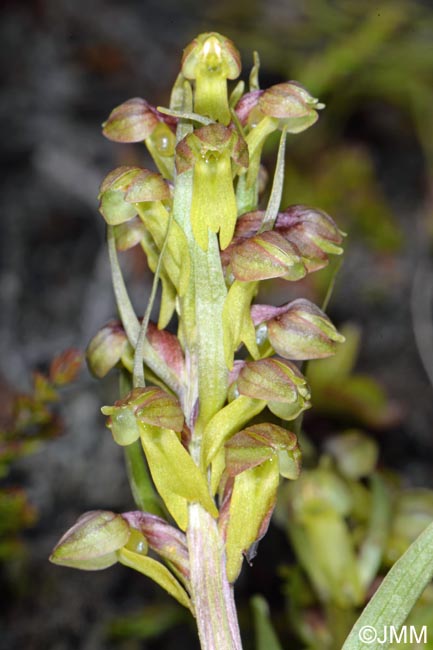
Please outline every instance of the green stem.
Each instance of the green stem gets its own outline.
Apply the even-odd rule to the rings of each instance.
[[[138,440],[124,448],[125,460],[127,475],[134,501],[138,508],[144,512],[148,512],[160,516],[165,516],[159,500],[155,493],[145,461],[141,444],[142,443]]]
[[[213,233],[209,233],[208,248],[204,252],[197,243],[192,232],[190,216],[193,192],[193,169],[177,176],[173,204],[173,216],[184,232],[188,243],[191,265],[191,280],[185,296],[179,301],[180,313],[179,331],[185,350],[186,362],[190,379],[183,404],[186,420],[192,431],[192,454],[198,464],[200,457],[200,435],[205,425],[224,403],[227,394],[228,372],[224,358],[223,335],[221,324],[224,301],[227,293],[223,275],[217,238]],[[179,135],[185,136],[190,125],[186,125],[181,121],[178,127]],[[181,109],[189,112],[191,106],[185,105]],[[198,416],[196,420],[198,406]]]
[[[233,586],[227,581],[225,553],[224,546],[218,530],[217,523],[199,504],[190,504],[189,509],[189,522],[187,536],[190,565],[190,576],[192,595],[200,641],[202,650],[242,650],[239,628],[233,594]]]
[[[192,231],[190,216],[193,188],[193,169],[177,176],[173,204],[173,217],[184,232],[188,243],[191,265],[190,283],[187,292],[178,302],[179,314],[179,335],[185,351],[185,359],[189,382],[182,398],[186,421],[191,430],[190,454],[196,463],[200,463],[201,434],[206,423],[223,405],[227,397],[228,374],[224,356],[222,324],[222,311],[227,292],[222,271],[217,235],[210,233],[207,251],[203,251],[195,241]],[[242,650],[232,585],[227,580],[224,542],[219,532],[216,520],[198,503],[191,503],[188,508],[187,540],[189,552],[191,592],[202,650]],[[191,112],[191,101],[190,86],[184,85],[183,103],[176,97],[175,110]],[[181,120],[178,125],[177,140],[185,136],[192,127]]]

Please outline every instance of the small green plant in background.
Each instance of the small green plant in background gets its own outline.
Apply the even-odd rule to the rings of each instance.
[[[324,211],[298,204],[282,209],[286,140],[315,124],[322,105],[297,82],[285,82],[263,90],[259,85],[259,61],[256,54],[247,92],[242,80],[228,93],[227,82],[240,77],[240,55],[231,41],[217,33],[205,33],[196,38],[184,51],[180,73],[173,88],[169,108],[156,107],[137,97],[115,108],[104,125],[105,137],[118,142],[145,142],[159,172],[132,166],[119,167],[105,177],[100,190],[100,211],[107,224],[107,239],[113,284],[120,320],[108,323],[93,338],[86,354],[93,374],[101,378],[116,366],[120,372],[120,400],[102,409],[115,442],[124,447],[129,479],[137,510],[120,514],[106,511],[86,512],[58,543],[50,558],[54,563],[87,570],[101,570],[119,562],[153,579],[195,616],[202,648],[220,650],[242,648],[232,589],[246,560],[252,560],[274,510],[281,476],[293,486],[290,531],[304,567],[321,595],[334,597],[339,605],[348,597],[353,607],[362,603],[377,568],[379,553],[367,534],[360,575],[345,520],[352,506],[349,496],[358,479],[372,472],[374,448],[362,473],[338,479],[326,465],[301,474],[301,451],[294,431],[300,429],[301,415],[311,404],[310,386],[296,362],[331,357],[344,340],[321,308],[291,291],[294,283],[326,266],[330,255],[341,255],[343,234]],[[144,316],[139,319],[131,303],[118,260],[118,253],[140,245],[155,278]],[[276,166],[267,200],[260,199],[263,190],[262,151],[268,138],[276,133],[280,137]],[[287,281],[287,302],[279,306],[255,301],[261,282],[278,278]],[[373,499],[373,516],[380,519],[382,492],[380,480],[372,477],[370,498],[359,489],[359,510],[365,514],[364,497]],[[322,556],[316,554],[321,536],[331,532],[345,556]],[[418,540],[423,555],[417,566],[417,589],[432,567],[424,545],[431,530]],[[261,602],[256,605],[259,638],[272,638]],[[339,472],[347,472],[346,451],[336,440],[333,453],[340,461]],[[157,324],[149,320],[160,281],[162,295]],[[335,562],[347,572],[346,591],[339,593],[340,579],[334,580]],[[397,625],[416,600],[415,586],[411,598],[396,611]],[[303,499],[306,484],[315,480],[318,505],[307,488],[310,501]],[[384,600],[391,573],[374,598]],[[401,584],[410,585],[414,573]],[[349,637],[345,647],[355,647]]]

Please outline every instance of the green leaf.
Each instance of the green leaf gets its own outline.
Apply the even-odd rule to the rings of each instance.
[[[123,547],[118,553],[118,561],[122,564],[131,568],[149,577],[164,589],[181,604],[187,608],[192,610],[192,604],[186,592],[177,580],[165,566],[152,558],[134,552]]]
[[[391,569],[357,621],[345,642],[342,650],[371,650],[372,645],[364,642],[359,638],[360,632],[365,626],[369,626],[377,632],[379,638],[382,638],[385,627],[393,626],[396,631],[400,629],[424,589],[433,578],[433,523],[431,523],[421,534]],[[385,643],[381,648],[386,648],[390,645]]]
[[[268,604],[262,596],[256,595],[251,600],[251,607],[253,611],[255,634],[255,646],[256,650],[282,650],[282,648],[270,621]]]
[[[174,431],[140,424],[142,444],[156,488],[174,519],[182,530],[186,529],[188,521],[187,504],[198,502],[214,517],[218,517],[218,511],[209,493],[206,480]]]
[[[162,286],[161,304],[158,322],[158,327],[162,329],[167,326],[174,312],[175,308],[176,294],[177,296],[176,288],[169,277],[166,269],[162,266],[159,273]],[[149,268],[155,274],[158,265],[160,253],[150,232],[146,231],[143,235],[140,243],[142,248],[146,255]]]

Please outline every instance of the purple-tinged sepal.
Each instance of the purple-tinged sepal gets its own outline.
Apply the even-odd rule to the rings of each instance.
[[[160,172],[167,178],[171,178],[173,174],[173,166],[175,142],[175,130],[177,119],[161,113],[144,99],[138,98],[132,98],[115,108],[103,125],[103,134],[109,140],[120,143],[128,143],[145,142]]]
[[[274,307],[266,305],[253,305],[251,309],[251,315],[254,323],[259,326],[260,337],[267,337],[275,352],[284,358],[292,360],[304,360],[325,358],[334,354],[338,343],[342,343],[345,339],[336,329],[324,312],[311,302],[305,299],[299,299],[280,307]]]
[[[306,129],[317,121],[318,117],[317,110],[324,109],[324,104],[320,103],[318,99],[311,96],[309,92],[300,84],[294,81],[290,81],[272,86],[264,91],[260,97],[258,103],[258,109],[265,115],[279,120],[279,128],[286,127],[287,131],[294,134],[298,133]]]
[[[341,255],[343,251],[342,245],[344,234],[337,226],[330,216],[323,211],[301,205],[293,205],[278,214],[274,229],[281,234],[285,239],[293,244],[299,252],[308,272],[316,271],[327,265],[329,255]]]
[[[103,135],[109,140],[120,143],[134,143],[141,142],[147,139],[161,123],[168,124],[174,136],[176,120],[169,116],[163,114],[145,100],[141,98],[132,98],[113,109],[108,118],[103,124]]]
[[[244,240],[231,247],[230,256],[231,271],[236,279],[244,282],[278,278],[294,281],[303,278],[306,274],[306,269],[297,248],[276,231],[267,231]]]
[[[247,180],[248,185],[254,183],[257,178],[263,145],[269,135],[278,129],[283,129],[289,133],[299,133],[315,123],[318,118],[317,110],[323,109],[324,105],[310,95],[306,89],[297,82],[291,81],[270,87],[266,90],[255,90],[243,97],[236,107],[236,111],[242,124],[248,132],[246,138],[248,145],[250,157],[250,163]]]
[[[238,218],[232,242],[221,254],[223,266],[237,278],[242,281],[280,277],[290,280],[300,279],[308,272],[316,271],[327,265],[329,254],[340,255],[343,251],[341,246],[344,234],[338,228],[329,215],[322,211],[300,205],[294,205],[279,213],[272,230],[261,232],[265,211],[257,211],[246,213]],[[286,274],[283,273],[284,267],[288,269]]]
[[[121,224],[134,218],[138,212],[135,204],[159,202],[170,199],[170,190],[168,185],[159,174],[142,168],[130,166],[123,166],[115,169],[107,175],[101,185],[98,197],[100,201],[99,210],[108,224],[113,226]]]
[[[311,407],[309,387],[305,378],[295,364],[283,359],[273,358],[240,363],[242,368],[237,368],[238,374],[234,385],[238,393],[245,396],[266,401],[270,410],[278,417],[287,420],[293,420],[302,412]]]

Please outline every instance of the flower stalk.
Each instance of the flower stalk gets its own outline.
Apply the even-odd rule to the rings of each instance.
[[[101,511],[84,516],[62,539],[50,559],[62,565],[98,570],[117,561],[151,578],[195,615],[202,650],[242,650],[234,598],[234,585],[246,558],[251,561],[271,519],[281,478],[295,482],[301,471],[301,454],[292,424],[310,405],[310,391],[305,377],[293,361],[330,356],[343,339],[324,313],[307,300],[299,299],[280,306],[253,304],[261,280],[279,278],[291,283],[326,265],[330,254],[340,254],[342,235],[328,214],[297,205],[281,212],[286,137],[312,126],[322,105],[295,81],[259,90],[259,61],[256,54],[248,94],[240,81],[229,99],[227,82],[240,76],[240,55],[232,42],[218,33],[201,34],[186,48],[168,108],[154,107],[138,97],[115,108],[104,125],[104,135],[117,142],[145,142],[160,174],[136,167],[120,167],[109,174],[100,186],[100,211],[107,223],[107,238],[113,285],[120,321],[107,324],[90,342],[87,355],[90,367],[99,378],[118,366],[122,379],[121,399],[102,409],[115,442],[124,447],[133,496],[140,511],[118,515]],[[155,277],[142,320],[134,312],[117,254],[140,244]],[[268,205],[259,206],[261,150],[268,135],[278,129],[282,133]],[[163,288],[157,326],[149,319],[160,281]],[[254,417],[265,412],[271,421],[255,423]],[[170,323],[177,333],[165,329]]]

